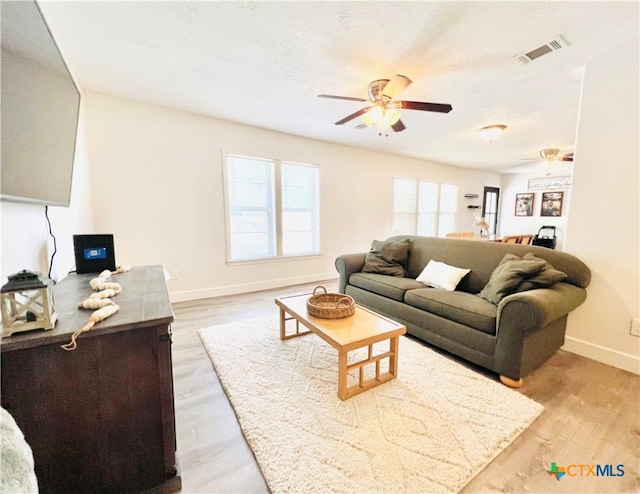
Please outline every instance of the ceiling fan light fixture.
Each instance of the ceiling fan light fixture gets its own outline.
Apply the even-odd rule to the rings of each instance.
[[[389,128],[399,121],[401,116],[399,111],[395,109],[387,109],[383,114],[382,118],[377,122],[377,128],[380,130],[384,130]]]
[[[369,127],[377,124],[383,117],[383,109],[378,104],[362,115],[362,119],[365,124]]]
[[[491,144],[494,141],[499,138],[507,127],[506,125],[499,124],[495,125],[486,126],[482,128],[477,130],[481,137]]]
[[[559,148],[548,148],[540,150],[540,157],[548,162],[550,162],[558,159],[560,150]]]
[[[538,165],[538,169],[543,172],[548,176],[558,167],[559,163],[559,156],[560,148],[546,148],[541,150],[539,154],[544,161],[540,162]]]
[[[375,126],[380,130],[384,130],[389,128],[399,121],[401,116],[400,111],[394,108],[390,108],[383,104],[378,104],[362,115],[362,120],[368,127]]]

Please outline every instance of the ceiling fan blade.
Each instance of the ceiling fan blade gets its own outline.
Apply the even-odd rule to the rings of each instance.
[[[437,112],[444,113],[448,113],[452,110],[452,106],[449,104],[443,104],[422,102],[410,101],[398,101],[402,104],[402,108],[407,109],[416,110]]]
[[[564,161],[573,162],[573,153],[569,153],[564,155],[560,158],[560,161]]]
[[[396,132],[400,132],[404,130],[405,130],[406,127],[405,126],[401,120],[398,120],[398,121],[390,127]]]
[[[331,95],[321,94],[317,96],[322,98],[337,99],[342,100],[357,101],[362,102],[369,101],[366,99],[352,97],[341,96]]]
[[[412,81],[404,75],[396,74],[385,86],[382,92],[382,95],[387,97],[391,100],[395,100],[404,90]]]
[[[354,113],[336,122],[335,121],[335,125],[341,125],[350,121],[353,119],[358,117],[362,115],[374,107],[370,106],[361,109]]]

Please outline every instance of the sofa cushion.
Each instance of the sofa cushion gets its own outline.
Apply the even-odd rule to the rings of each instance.
[[[476,295],[458,291],[447,291],[434,288],[421,288],[407,291],[404,299],[407,304],[476,329],[489,334],[496,334],[497,307],[493,304],[476,296]]]
[[[449,291],[453,291],[464,276],[470,272],[470,269],[458,268],[438,261],[430,260],[427,265],[421,273],[416,279],[428,286],[444,289]]]
[[[515,292],[519,284],[544,268],[546,263],[543,259],[538,258],[532,259],[524,259],[508,252],[503,258],[498,266],[494,269],[488,282],[485,286],[478,294],[478,296],[497,305],[505,297]]]
[[[405,277],[409,251],[411,247],[411,241],[407,239],[400,241],[383,241],[373,240],[370,251],[367,253],[362,271],[368,273],[374,273],[401,277]]]
[[[551,286],[558,282],[566,280],[567,274],[554,268],[551,264],[544,260],[544,266],[540,271],[518,284],[514,292],[519,292],[539,288],[543,288]],[[531,253],[527,253],[521,258],[533,260],[540,259]]]
[[[411,278],[402,278],[394,276],[385,275],[370,273],[353,273],[349,279],[349,284],[374,293],[402,302],[406,291],[411,289],[420,288],[424,288],[423,284]]]

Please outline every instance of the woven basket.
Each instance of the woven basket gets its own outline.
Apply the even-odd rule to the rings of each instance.
[[[336,293],[327,293],[326,288],[322,286],[319,286],[314,289],[312,296],[308,299],[306,304],[309,315],[316,317],[328,319],[336,319],[350,316],[355,313],[355,303],[352,297],[344,294]],[[324,293],[316,294],[319,289],[324,290]]]

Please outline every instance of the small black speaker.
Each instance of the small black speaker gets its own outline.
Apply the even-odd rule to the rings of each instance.
[[[92,235],[73,235],[74,249],[76,265],[76,271],[78,274],[89,273],[99,273],[107,269],[113,271],[116,269],[113,234],[94,234]]]

